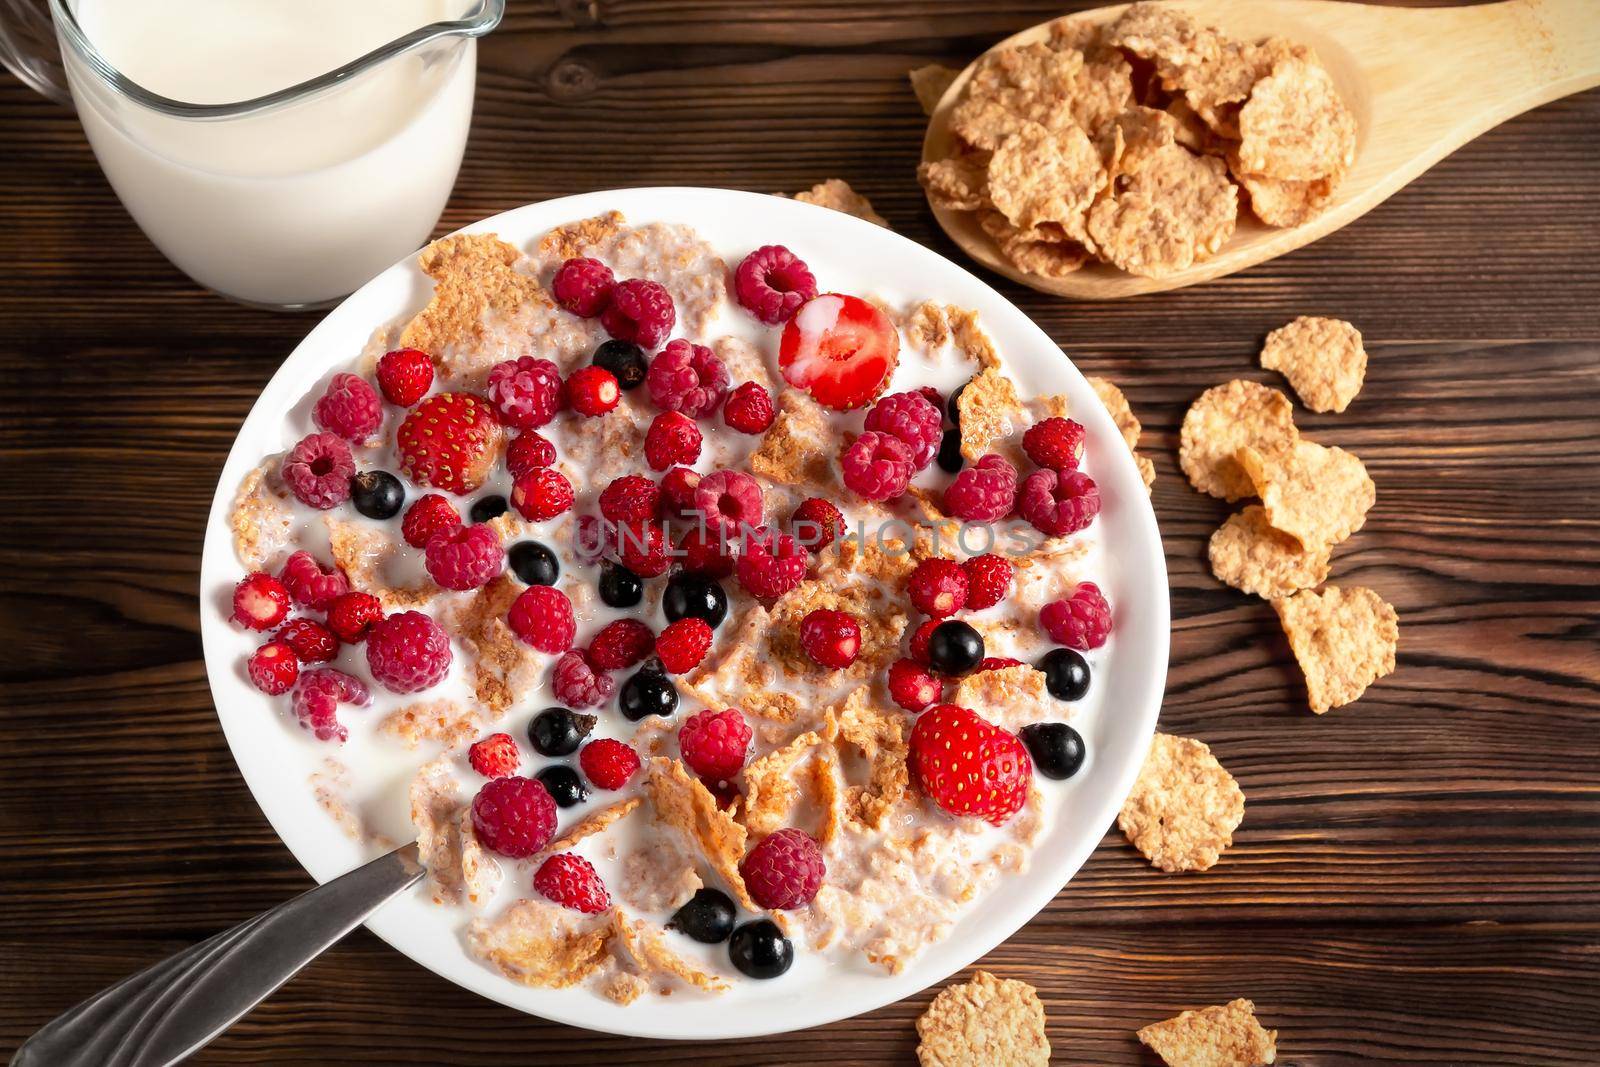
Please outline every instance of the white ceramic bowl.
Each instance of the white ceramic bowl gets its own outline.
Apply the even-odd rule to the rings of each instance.
[[[1054,342],[1009,302],[972,274],[896,233],[828,209],[767,195],[701,188],[656,188],[586,194],[519,208],[469,226],[468,232],[493,232],[521,248],[556,224],[617,208],[632,222],[688,222],[725,255],[768,241],[786,243],[811,264],[827,290],[879,295],[894,301],[928,298],[975,309],[1026,394],[1066,392],[1075,416],[1089,431],[1088,449],[1105,504],[1096,529],[1106,551],[1099,581],[1114,607],[1117,632],[1098,654],[1090,711],[1073,719],[1085,736],[1090,758],[1074,780],[1052,788],[1062,804],[1023,875],[1005,877],[943,940],[927,949],[897,976],[867,965],[795,971],[772,982],[740,980],[721,998],[688,993],[619,1007],[584,989],[542,990],[516,985],[465,954],[458,915],[441,913],[419,890],[389,904],[367,925],[379,936],[422,965],[465,988],[524,1012],[590,1029],[640,1037],[691,1039],[750,1037],[803,1029],[856,1015],[909,996],[979,959],[1027,922],[1060,891],[1100,841],[1129,790],[1152,736],[1164,688],[1169,640],[1168,589],[1162,549],[1150,501],[1118,432],[1087,383]],[[239,480],[264,456],[293,444],[284,418],[329,371],[353,359],[376,326],[419,310],[431,286],[408,257],[353,294],[314,328],[273,377],[244,423],[221,475],[207,530],[201,574],[201,625],[208,675],[224,732],[246,782],[277,833],[314,879],[325,882],[370,858],[370,852],[345,836],[314,800],[306,777],[330,750],[293,725],[278,704],[251,688],[240,666],[254,642],[227,621],[230,593],[242,572],[232,550],[228,513]],[[398,805],[404,806],[404,781],[393,783]]]

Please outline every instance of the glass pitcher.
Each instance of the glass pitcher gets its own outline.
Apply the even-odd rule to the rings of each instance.
[[[230,88],[251,83],[253,68],[269,79],[278,59],[309,61],[400,16],[393,0],[301,0],[298,6],[276,0],[162,0],[165,22],[126,0],[0,0],[0,62],[44,95],[74,106],[96,157],[125,207],[153,243],[195,282],[238,302],[282,310],[326,306],[421,245],[438,221],[459,168],[470,123],[476,75],[476,38],[496,28],[506,0],[415,0],[416,27],[339,65],[248,99],[229,99]],[[170,36],[183,35],[190,46],[225,27],[237,48],[194,70],[164,71]],[[243,26],[253,14],[266,18],[280,39],[256,49]],[[147,81],[173,73],[189,100],[160,95],[135,79],[132,70]],[[110,57],[121,48],[121,70]]]

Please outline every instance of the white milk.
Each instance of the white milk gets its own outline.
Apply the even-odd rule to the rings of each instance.
[[[235,299],[269,305],[317,304],[348,293],[422,244],[437,221],[455,179],[469,126],[475,78],[475,41],[452,36],[395,59],[338,87],[268,112],[238,118],[203,120],[163,115],[111,90],[65,48],[73,92],[83,126],[105,173],[134,219],[168,258],[201,284]],[[77,0],[75,11],[89,41],[125,76],[149,91],[189,104],[233,103],[281,90],[319,76],[419,27],[457,16],[462,0]]]

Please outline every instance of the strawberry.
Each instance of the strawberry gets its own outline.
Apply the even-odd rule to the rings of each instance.
[[[396,445],[400,461],[400,471],[419,486],[433,487],[459,494],[472,493],[483,483],[499,452],[502,430],[488,402],[478,396],[462,393],[440,393],[423,400],[403,421],[396,434]]]
[[[816,401],[840,412],[860,407],[875,399],[885,388],[898,362],[899,335],[884,311],[859,298],[840,294],[823,294],[803,304],[785,326],[781,337],[779,359],[781,373],[788,384],[806,390]]]
[[[598,873],[586,859],[570,852],[555,854],[546,859],[535,873],[533,879],[533,888],[550,901],[586,914],[596,914],[606,911],[611,905],[609,894]]]
[[[913,774],[923,792],[946,812],[958,816],[978,816],[998,827],[1021,809],[1027,797],[1033,765],[1025,747],[1018,738],[967,709],[951,704],[939,704],[920,715],[910,737],[910,761]]]

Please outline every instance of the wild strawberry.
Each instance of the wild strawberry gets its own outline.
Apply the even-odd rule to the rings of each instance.
[[[753,381],[747,381],[729,393],[724,404],[723,419],[729,427],[743,434],[763,434],[772,424],[775,418],[775,411],[771,396],[765,388]]]
[[[574,492],[570,481],[558,470],[548,467],[534,469],[518,477],[514,482],[510,502],[521,516],[531,522],[543,522],[569,511],[574,502]]]
[[[574,370],[565,383],[566,398],[569,406],[580,414],[589,417],[601,416],[615,409],[619,403],[621,390],[617,378],[609,370],[593,365]]]
[[[474,770],[485,777],[493,779],[515,774],[521,762],[515,740],[507,733],[497,733],[479,740],[470,746],[468,754],[470,763]]]
[[[443,495],[431,493],[418,498],[408,509],[402,521],[402,535],[407,544],[415,548],[424,548],[434,535],[442,531],[461,527],[461,518],[454,506]]]
[[[854,663],[860,652],[862,639],[860,622],[847,612],[819,609],[810,612],[802,619],[799,635],[800,645],[810,659],[820,666],[830,669],[843,669]]]
[[[247,672],[252,684],[261,691],[270,695],[279,695],[288,691],[294,686],[299,674],[299,662],[293,650],[286,642],[274,639],[260,646],[250,657],[247,664]]]
[[[585,914],[599,914],[611,907],[609,894],[598,873],[586,859],[574,853],[567,852],[555,854],[544,861],[534,875],[533,886],[541,895],[558,904]]]
[[[1009,560],[995,554],[986,554],[967,559],[962,565],[968,581],[967,609],[976,611],[988,608],[1001,602],[1009,594],[1015,569]]]
[[[1033,763],[1021,740],[967,709],[951,704],[940,704],[922,713],[913,728],[910,740],[910,764],[915,779],[922,791],[939,807],[955,816],[975,816],[1001,826],[1026,803]]]
[[[814,553],[819,553],[832,544],[846,529],[844,518],[839,508],[830,502],[819,497],[805,499],[795,510],[791,519],[791,531],[796,541]]]
[[[433,383],[434,369],[431,360],[426,353],[410,348],[389,351],[379,360],[376,375],[382,395],[390,403],[400,407],[410,407],[424,396]]]
[[[373,594],[352,590],[335,599],[328,609],[327,620],[328,626],[342,642],[352,644],[364,641],[371,626],[385,617],[381,601]]]
[[[687,617],[670,624],[656,637],[655,654],[668,674],[683,674],[692,670],[701,663],[711,646],[713,636],[711,627],[701,618]]]
[[[931,558],[919,562],[908,580],[908,594],[914,606],[924,614],[934,618],[943,618],[954,614],[967,604],[969,584],[965,570],[951,559]]]
[[[281,580],[264,572],[256,572],[247,576],[236,585],[233,595],[233,620],[252,630],[265,631],[277,626],[289,613],[291,600],[289,591]]]
[[[611,738],[600,738],[585,745],[579,752],[579,764],[585,777],[598,789],[615,790],[623,788],[641,766],[641,761],[636,751],[624,742]]]
[[[888,673],[888,686],[891,697],[898,705],[908,711],[919,712],[940,700],[942,695],[942,686],[934,674],[927,668],[909,659],[898,659],[890,667]]]
[[[490,471],[498,452],[503,432],[489,404],[479,397],[463,393],[441,393],[423,400],[402,422],[396,434],[396,446],[400,461],[400,472],[420,486],[437,488],[459,494],[471,493],[480,487]]]

